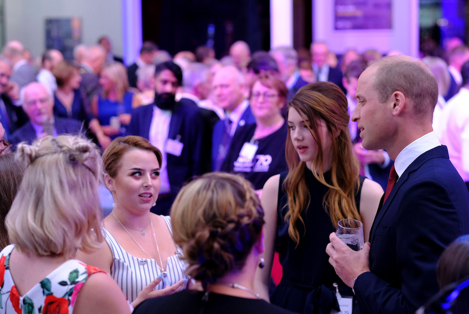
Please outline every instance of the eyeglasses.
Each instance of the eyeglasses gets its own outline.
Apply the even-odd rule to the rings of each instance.
[[[259,99],[262,95],[263,97],[264,98],[262,99],[271,101],[273,100],[279,96],[278,94],[270,93],[252,93],[251,98],[254,99]]]
[[[26,106],[31,107],[34,105],[37,105],[39,103],[43,105],[49,102],[50,98],[48,97],[43,97],[38,99],[26,102],[24,102]]]
[[[5,154],[11,152],[11,146],[6,140],[2,139],[1,141],[0,139],[0,155]]]

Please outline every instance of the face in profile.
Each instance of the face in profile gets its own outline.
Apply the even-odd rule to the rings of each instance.
[[[251,94],[250,104],[252,112],[256,119],[268,120],[278,115],[281,109],[284,105],[284,99],[280,97],[278,91],[273,88],[269,88],[263,85],[258,81],[254,85],[252,89]]]
[[[73,74],[70,78],[68,82],[69,86],[74,89],[78,89],[80,87],[80,83],[82,79],[80,74],[79,74],[78,70],[74,70],[73,73]]]
[[[112,178],[106,175],[105,180],[107,186],[113,194],[114,201],[118,207],[135,214],[148,211],[153,206],[157,199],[161,183],[160,178],[160,166],[154,152],[140,149],[134,149],[125,153],[119,162],[120,164],[116,177]]]
[[[312,124],[304,114],[301,115],[296,109],[290,107],[288,114],[288,125],[290,137],[293,145],[298,154],[300,160],[306,163],[311,170],[312,164],[316,158],[318,153],[318,145],[312,134],[308,128],[308,123],[312,129],[313,128]],[[314,125],[317,129],[318,133],[321,138],[321,142],[323,154],[327,155],[330,153],[331,141],[331,135],[327,128],[325,121],[321,120],[316,120]],[[302,116],[306,119],[304,121]]]
[[[113,89],[115,85],[114,83],[109,76],[106,71],[103,71],[100,76],[99,81],[99,83],[104,91],[108,92],[112,90]]]

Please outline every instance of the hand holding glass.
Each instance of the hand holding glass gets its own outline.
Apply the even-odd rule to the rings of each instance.
[[[363,224],[359,221],[355,219],[343,219],[338,222],[336,233],[339,239],[340,239],[346,244],[354,251],[358,251],[362,249],[364,245]]]

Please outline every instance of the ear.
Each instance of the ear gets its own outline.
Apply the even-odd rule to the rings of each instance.
[[[261,233],[261,234],[257,243],[256,244],[256,248],[259,254],[265,253],[264,252],[264,228],[263,226]]]
[[[391,101],[393,102],[392,107],[392,114],[395,116],[402,114],[408,104],[405,96],[402,92],[398,91],[395,91],[391,96]]]
[[[114,179],[110,177],[106,172],[103,179],[105,185],[111,193],[113,193],[115,192]]]

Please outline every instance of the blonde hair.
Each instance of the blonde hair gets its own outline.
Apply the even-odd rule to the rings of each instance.
[[[123,102],[124,94],[129,90],[129,85],[127,75],[127,71],[124,65],[118,62],[115,62],[108,65],[103,68],[102,73],[105,73],[114,84],[115,84],[117,100],[120,102]],[[103,98],[107,98],[109,92],[103,90]]]
[[[48,136],[29,145],[22,143],[18,145],[16,157],[26,162],[27,166],[20,188],[5,221],[10,240],[20,252],[26,252],[42,256],[55,255],[63,255],[68,258],[72,257],[78,248],[86,252],[94,250],[103,239],[101,228],[102,213],[100,207],[98,191],[99,179],[102,174],[102,162],[95,145],[89,140],[76,136],[61,135],[56,138]]]
[[[264,221],[264,213],[260,205],[260,201],[248,181],[237,175],[222,173],[208,173],[185,186],[178,195],[171,209],[171,218],[175,241],[183,250],[185,260],[189,263],[186,273],[195,279],[201,281],[204,288],[211,283],[231,272],[241,270],[244,266],[245,262],[253,247],[260,238]]]

